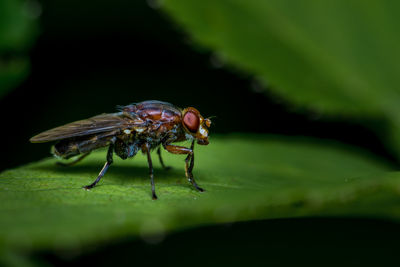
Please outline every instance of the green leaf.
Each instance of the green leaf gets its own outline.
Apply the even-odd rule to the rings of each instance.
[[[0,97],[4,95],[6,92],[15,87],[26,78],[29,72],[29,59],[27,53],[28,49],[32,46],[38,32],[37,18],[40,15],[41,9],[40,5],[34,1],[8,0],[1,0],[0,3]]]
[[[398,173],[387,174],[391,167],[371,157],[368,153],[334,143],[323,143],[315,140],[257,135],[230,135],[213,138],[209,146],[195,146],[196,160],[194,174],[198,183],[208,191],[201,193],[197,192],[186,180],[184,173],[184,157],[163,153],[164,159],[174,169],[167,171],[161,169],[154,152],[155,177],[158,200],[152,201],[146,158],[139,154],[133,159],[124,161],[117,158],[99,185],[90,191],[83,190],[82,186],[92,182],[105,161],[106,151],[96,152],[78,165],[68,168],[55,165],[56,159],[48,159],[0,173],[0,247],[8,251],[19,249],[25,250],[79,248],[83,250],[86,245],[120,238],[125,236],[140,237],[150,242],[156,241],[169,232],[202,225],[259,219],[307,216],[362,216],[400,220],[400,182]]]
[[[195,42],[213,50],[228,63],[248,72],[261,81],[268,89],[276,92],[292,103],[327,114],[333,114],[342,116],[384,118],[392,123],[391,133],[382,133],[382,129],[375,129],[380,135],[387,134],[383,140],[389,139],[396,144],[397,152],[400,156],[400,74],[400,55],[399,51],[400,35],[398,31],[400,24],[398,17],[400,10],[400,2],[388,0],[378,1],[346,0],[329,1],[311,0],[294,1],[290,0],[231,0],[211,1],[166,0],[162,1],[164,9],[189,33]]]

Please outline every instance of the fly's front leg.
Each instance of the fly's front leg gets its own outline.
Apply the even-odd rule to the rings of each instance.
[[[169,170],[172,168],[169,166],[165,166],[163,160],[161,156],[161,148],[159,147],[158,146],[157,153],[158,154],[160,163],[165,170]]]
[[[191,153],[186,157],[185,162],[185,170],[186,176],[188,179],[198,191],[202,192],[206,191],[204,189],[199,187],[195,181],[192,173],[194,166],[194,143],[195,141],[193,139],[191,146]]]
[[[91,184],[83,187],[84,189],[89,190],[94,187],[95,187],[98,182],[99,182],[106,172],[111,164],[113,163],[113,154],[114,144],[110,144],[107,154],[107,161],[102,169],[99,174],[95,181]]]
[[[152,161],[150,153],[150,145],[146,143],[146,144],[143,145],[142,149],[146,152],[148,161],[149,169],[149,173],[151,182],[152,194],[152,199],[154,200],[158,199],[157,198],[155,191],[154,177],[154,173],[152,163]]]
[[[165,144],[164,147],[168,152],[175,154],[186,154],[188,155],[185,160],[185,173],[187,178],[196,189],[201,192],[204,192],[205,190],[198,186],[194,179],[192,171],[194,166],[194,152],[193,150],[194,146],[194,142],[193,140],[191,147],[192,148],[188,148],[180,146],[168,144]]]

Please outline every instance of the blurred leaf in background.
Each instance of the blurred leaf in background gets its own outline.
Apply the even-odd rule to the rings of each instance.
[[[25,79],[29,73],[29,63],[28,50],[32,45],[38,33],[38,25],[37,18],[40,16],[41,8],[39,4],[33,0],[26,1],[18,0],[0,0],[0,98],[13,88],[19,85],[19,83]]]
[[[346,0],[329,1],[309,0],[294,1],[288,0],[231,0],[211,1],[166,0],[159,3],[164,10],[180,23],[197,43],[211,49],[228,63],[252,74],[263,83],[265,87],[276,92],[291,102],[323,114],[352,118],[369,117],[382,119],[390,124],[389,129],[373,129],[394,152],[400,157],[400,48],[399,20],[400,2],[388,0],[378,1]]]

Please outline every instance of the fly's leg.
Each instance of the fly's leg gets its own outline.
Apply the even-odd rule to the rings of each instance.
[[[89,153],[85,153],[81,155],[81,156],[76,159],[72,161],[67,163],[61,162],[56,162],[57,165],[65,167],[73,166],[74,165],[82,160],[90,154],[90,151]]]
[[[185,173],[187,178],[198,191],[202,192],[206,191],[204,189],[199,187],[195,181],[192,173],[194,165],[194,141],[192,141],[191,148],[192,153],[187,156],[185,160]]]
[[[191,148],[187,148],[182,146],[173,145],[169,144],[165,144],[164,147],[168,152],[175,154],[188,154],[188,155],[185,160],[185,173],[187,178],[191,183],[198,191],[202,192],[206,191],[204,189],[198,186],[193,176],[192,169],[193,171],[194,163],[194,151],[193,153],[194,145],[194,140],[191,145]]]
[[[89,190],[94,187],[95,187],[98,182],[99,182],[106,172],[111,164],[113,163],[113,153],[114,145],[112,144],[110,144],[107,154],[107,160],[105,164],[99,174],[95,181],[91,184],[83,187],[84,189]]]
[[[172,169],[171,168],[170,166],[165,166],[165,165],[162,158],[161,153],[161,148],[159,147],[157,151],[157,153],[159,157],[160,164],[162,165],[163,169],[168,170]]]
[[[143,147],[147,155],[148,162],[149,168],[149,172],[151,183],[152,195],[152,199],[155,200],[157,199],[157,196],[155,192],[154,175],[153,169],[151,156],[150,153],[150,147],[147,143],[143,145]]]

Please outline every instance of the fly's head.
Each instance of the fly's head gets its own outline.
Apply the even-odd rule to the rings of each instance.
[[[198,144],[203,145],[207,145],[209,144],[208,137],[208,129],[211,125],[211,120],[208,118],[203,118],[198,110],[192,107],[187,107],[189,108],[184,109],[182,113],[182,124],[185,131],[187,133],[194,137],[197,141]]]

